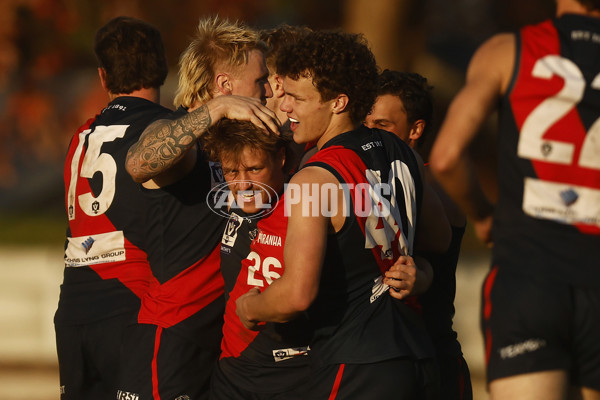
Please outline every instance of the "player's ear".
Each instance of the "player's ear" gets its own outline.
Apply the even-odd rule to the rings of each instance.
[[[415,121],[411,127],[408,137],[409,141],[416,142],[422,135],[424,131],[426,124],[426,122],[422,119],[418,119],[420,120]]]
[[[231,76],[227,73],[220,73],[216,75],[215,80],[216,92],[220,93],[224,95],[231,95],[233,89]]]
[[[283,80],[281,76],[277,74],[276,73],[273,77],[273,81],[274,85],[272,85],[272,89],[274,94],[274,97],[277,98],[283,97],[285,93],[283,89]]]
[[[345,94],[339,94],[334,100],[332,104],[332,111],[337,114],[343,112],[346,108],[349,102],[349,97]]]

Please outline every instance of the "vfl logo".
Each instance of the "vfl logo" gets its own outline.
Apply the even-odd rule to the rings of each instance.
[[[92,203],[92,211],[94,214],[98,214],[100,206],[100,204],[97,200]]]
[[[236,240],[237,236],[237,232],[243,221],[243,218],[238,215],[232,212],[225,228],[222,238],[222,244],[228,246],[232,247]]]
[[[220,163],[210,161],[209,163],[209,167],[211,174],[211,188],[223,182],[224,182],[224,178],[222,170]]]
[[[235,197],[229,188],[229,184],[234,185],[240,183],[251,183],[252,188],[253,187],[258,189],[253,191],[255,195],[253,199],[255,207],[261,210],[248,217],[248,219],[259,219],[270,214],[275,209],[270,205],[276,203],[279,199],[276,191],[268,185],[253,181],[235,180],[228,183],[224,182],[213,187],[207,195],[206,202],[210,209],[215,213],[225,218],[229,218],[228,210],[242,209],[239,205],[244,201],[236,201]],[[266,202],[262,204],[262,196],[258,195],[263,192],[267,194]],[[253,193],[246,190],[245,193]],[[240,196],[244,194],[237,193]]]
[[[95,241],[91,236],[83,242],[81,244],[84,249],[85,249],[85,253],[88,254]]]

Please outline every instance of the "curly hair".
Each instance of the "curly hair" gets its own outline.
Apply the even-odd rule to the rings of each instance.
[[[311,29],[305,26],[293,26],[286,24],[282,24],[272,29],[264,29],[259,32],[261,40],[262,40],[267,44],[268,49],[265,55],[267,65],[271,74],[275,73],[276,69],[276,60],[280,50],[285,46],[297,42],[302,37],[312,31]]]
[[[350,99],[347,107],[352,123],[360,124],[372,107],[376,96],[378,69],[375,59],[363,35],[347,33],[339,31],[315,31],[307,34],[296,43],[288,45],[282,48],[277,58],[276,67],[278,74],[295,80],[301,77],[310,78],[318,91],[323,101],[328,101],[343,93]]]
[[[224,158],[229,158],[238,163],[245,148],[261,151],[268,155],[274,156],[283,148],[285,148],[285,164],[283,169],[284,173],[289,173],[295,165],[295,155],[291,147],[293,142],[291,134],[287,133],[276,134],[271,132],[267,134],[260,128],[248,121],[235,120],[224,118],[217,122],[202,138],[202,145],[210,160],[219,162]]]
[[[190,44],[180,57],[179,64],[179,83],[174,102],[175,106],[191,107],[196,103],[204,103],[211,99],[214,88],[215,69],[222,65],[227,65],[234,69],[248,63],[249,52],[256,49],[266,53],[267,45],[259,39],[258,33],[239,22],[232,23],[226,19],[221,19],[217,17],[200,20],[196,35]]]
[[[433,101],[431,92],[434,88],[429,85],[426,78],[416,73],[395,71],[386,69],[379,75],[378,82],[378,96],[389,94],[399,97],[406,111],[408,124],[412,124],[420,119],[425,121],[425,129],[422,136],[424,138],[432,123],[433,117]]]
[[[94,43],[94,51],[100,66],[106,73],[106,87],[112,94],[128,94],[143,88],[159,88],[164,82],[168,73],[168,69],[163,42],[160,32],[153,26],[139,19],[121,16],[112,19],[97,31]]]

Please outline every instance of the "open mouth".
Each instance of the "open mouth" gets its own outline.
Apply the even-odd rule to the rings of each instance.
[[[288,117],[288,118],[290,122],[290,128],[293,132],[295,130],[299,123],[299,121],[290,117]]]
[[[237,198],[244,202],[251,202],[258,193],[258,191],[248,190],[237,191]]]

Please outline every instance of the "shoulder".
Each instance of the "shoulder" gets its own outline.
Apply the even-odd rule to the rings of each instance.
[[[511,78],[516,61],[517,37],[515,33],[501,33],[493,36],[486,41],[477,49],[472,58],[467,73],[467,81],[471,82],[486,81],[498,86],[499,93],[505,93]]]

